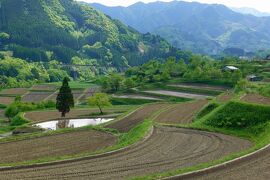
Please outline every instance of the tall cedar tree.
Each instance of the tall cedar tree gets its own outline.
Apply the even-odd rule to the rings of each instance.
[[[70,80],[66,77],[67,78],[64,78],[62,86],[60,89],[59,93],[56,100],[57,100],[56,107],[58,110],[58,111],[62,113],[62,117],[65,117],[66,113],[68,113],[70,112],[70,108],[74,107],[74,100],[72,92],[68,82]]]

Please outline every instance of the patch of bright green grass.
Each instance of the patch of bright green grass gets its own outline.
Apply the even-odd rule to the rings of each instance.
[[[94,84],[86,82],[75,81],[71,81],[70,80],[69,85],[71,88],[72,89],[85,89],[95,86]],[[48,83],[51,84],[58,86],[56,87],[61,87],[62,83],[63,82],[57,82],[53,83]]]
[[[153,103],[158,102],[158,100],[142,99],[125,98],[120,98],[112,97],[110,98],[112,105],[140,105],[149,103]]]
[[[146,176],[131,178],[137,180],[147,180],[158,179],[173,176],[207,168],[226,162],[245,155],[260,149],[270,143],[270,106],[264,106],[238,102],[229,102],[229,103],[222,105],[200,119],[197,119],[193,124],[187,125],[180,125],[176,127],[182,128],[197,129],[206,131],[213,132],[221,133],[238,137],[249,140],[253,143],[253,147],[244,151],[232,154],[228,156],[211,162],[199,164],[195,166],[167,172],[154,174]],[[225,123],[218,123],[223,121],[222,120],[227,122]],[[240,128],[241,126],[245,126],[245,128]],[[262,116],[258,115],[259,112]]]

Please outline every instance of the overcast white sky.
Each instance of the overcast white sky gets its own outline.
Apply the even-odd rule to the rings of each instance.
[[[230,7],[249,7],[254,8],[261,11],[266,12],[270,12],[270,0],[184,0],[187,1],[195,1],[203,3],[215,3],[222,4],[226,5]],[[123,6],[127,6],[135,3],[139,1],[142,1],[146,3],[151,2],[158,1],[156,0],[81,0],[79,1],[91,2],[89,3],[95,2],[103,4],[110,6],[117,6],[119,5]],[[168,2],[173,0],[161,0]]]

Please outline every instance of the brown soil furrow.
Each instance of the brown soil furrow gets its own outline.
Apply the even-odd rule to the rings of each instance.
[[[178,104],[169,109],[162,113],[156,118],[155,117],[155,121],[160,123],[177,124],[187,124],[191,123],[193,118],[195,114],[201,110],[208,102],[207,100],[200,100],[200,101]]]
[[[174,128],[164,127],[159,127],[154,130],[153,135],[146,141],[141,144],[137,144],[136,146],[125,151],[103,157],[75,162],[61,164],[35,168],[1,171],[0,178],[13,179],[97,179],[124,179],[136,176],[146,175],[156,173],[187,167],[217,159],[232,153],[242,150],[251,146],[251,144],[247,141],[232,137],[219,134],[202,132],[200,131]],[[143,144],[144,148],[140,148]]]
[[[15,99],[15,97],[0,97],[0,104],[7,105],[9,105],[13,103]]]
[[[165,108],[170,105],[166,104],[152,104],[150,105],[146,105],[145,107],[141,108],[130,115],[126,117],[119,121],[113,122],[106,127],[108,128],[117,129],[118,131],[123,132],[127,132],[143,121],[148,118],[156,112]]]
[[[5,89],[0,92],[1,95],[22,95],[26,93],[27,93],[28,89],[26,88],[13,88],[11,89]]]
[[[92,130],[87,131],[81,131],[61,134],[43,137],[25,140],[20,141],[16,141],[5,143],[0,143],[0,163],[9,163],[26,161],[44,158],[49,157],[57,157],[65,155],[71,155],[88,152],[92,152],[112,145],[117,142],[117,138],[112,135]]]
[[[226,180],[234,179],[239,180],[245,179],[264,180],[269,179],[270,175],[270,166],[269,162],[270,158],[270,146],[268,146],[268,147],[261,151],[255,153],[249,156],[244,157],[230,163],[226,165],[217,166],[217,167],[204,171],[198,173],[194,173],[183,177],[184,178],[170,178],[173,179],[188,179],[209,180],[213,180],[217,179]]]
[[[270,99],[269,97],[265,97],[258,94],[248,94],[244,96],[240,99],[245,102],[259,104],[266,105],[270,105]]]
[[[22,101],[27,102],[32,102],[37,103],[43,101],[48,98],[48,97],[54,93],[55,92],[45,92],[47,91],[42,92],[36,91],[30,91],[30,92],[26,94],[22,97]]]
[[[220,102],[227,102],[231,100],[233,98],[234,94],[231,92],[227,92],[223,94],[222,95],[217,97],[217,100]]]

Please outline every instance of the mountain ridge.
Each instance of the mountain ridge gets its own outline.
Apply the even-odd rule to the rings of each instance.
[[[166,57],[173,55],[179,50],[175,49],[167,42],[159,36],[148,34],[141,34],[136,30],[121,23],[120,21],[112,19],[91,7],[84,5],[72,0],[0,0],[0,33],[6,35],[7,39],[0,39],[0,50],[13,51],[13,56],[31,61],[43,61],[58,60],[64,63],[72,63],[72,57],[78,57],[83,60],[94,62],[107,66],[119,67],[124,66],[141,64],[151,59]]]
[[[214,55],[223,52],[224,49],[231,48],[240,48],[248,52],[253,51],[270,48],[270,18],[266,17],[257,17],[250,15],[246,15],[232,11],[231,9],[223,5],[215,4],[204,4],[195,2],[173,1],[171,2],[141,3],[137,3],[128,7],[109,7],[99,4],[91,4],[89,5],[120,21],[144,33],[148,32],[159,35],[169,41],[172,45],[185,50],[190,50],[196,53],[200,53]]]

